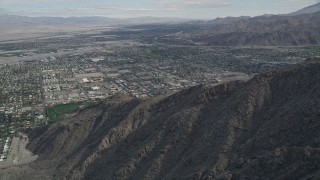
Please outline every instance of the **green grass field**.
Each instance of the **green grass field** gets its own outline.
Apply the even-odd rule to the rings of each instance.
[[[48,119],[48,123],[52,123],[60,121],[64,116],[65,114],[69,114],[74,112],[78,110],[80,106],[85,105],[89,102],[73,102],[75,103],[65,104],[57,105],[53,107],[48,108],[47,111]]]

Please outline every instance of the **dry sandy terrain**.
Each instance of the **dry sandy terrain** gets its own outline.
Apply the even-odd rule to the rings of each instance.
[[[82,34],[89,31],[92,33],[93,32],[99,32],[107,30],[108,29],[112,27],[100,26],[33,26],[31,27],[9,28],[0,27],[0,42],[8,41],[9,42],[22,40],[33,39],[33,38],[46,37],[67,36],[72,35],[80,33]]]
[[[33,155],[31,152],[26,149],[26,144],[27,146],[28,141],[20,140],[19,138],[15,137],[14,136],[10,149],[9,154],[6,161],[2,162],[0,162],[0,168],[3,168],[11,166],[16,165],[27,163],[33,161],[37,159],[37,156]]]

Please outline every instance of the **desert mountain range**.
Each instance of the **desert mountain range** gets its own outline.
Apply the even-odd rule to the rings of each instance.
[[[222,84],[217,86],[205,85],[196,86],[171,95],[167,94],[146,100],[142,100],[119,94],[89,107],[82,109],[75,115],[55,124],[29,131],[30,142],[28,148],[40,157],[29,165],[5,169],[2,173],[8,172],[10,179],[22,177],[57,179],[249,179],[320,179],[319,155],[320,98],[320,59],[310,59],[305,62],[289,68],[270,72],[259,75],[246,82],[242,81],[235,81]]]

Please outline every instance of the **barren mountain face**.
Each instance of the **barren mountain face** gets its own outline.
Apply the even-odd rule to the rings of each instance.
[[[6,171],[17,171],[16,175],[11,175],[11,179],[20,178],[24,176],[48,179],[262,179],[320,179],[319,155],[320,119],[320,61],[313,59],[289,69],[266,73],[255,77],[247,82],[237,81],[224,84],[214,87],[207,85],[196,86],[172,95],[164,95],[144,101],[122,95],[118,95],[80,111],[76,115],[61,122],[50,126],[32,130],[29,135],[31,143],[27,147],[41,157],[34,162],[15,169],[7,167]]]
[[[312,14],[305,14],[293,16],[261,16],[248,19],[241,19],[228,24],[213,25],[207,24],[210,28],[207,30],[201,30],[191,33],[192,40],[210,45],[227,46],[248,46],[246,45],[255,46],[286,46],[309,45],[314,45],[319,44],[319,28],[319,19],[320,13],[317,12]]]
[[[295,12],[289,14],[292,15],[298,15],[305,14],[309,14],[313,13],[318,12],[320,11],[320,1],[319,3],[309,6]]]
[[[68,2],[36,0],[27,2],[0,0],[0,180],[142,180],[181,180],[247,180],[320,179],[320,4],[319,0],[313,0],[315,4],[289,14],[280,14],[300,5],[313,3],[305,2],[286,6],[286,2],[271,3],[267,2],[240,1],[229,7],[228,3],[190,0],[156,1],[145,0],[103,3],[96,1],[72,1]],[[269,12],[278,13],[252,17],[248,15]],[[228,13],[246,15],[238,17],[225,17]],[[28,17],[22,14],[33,15]]]

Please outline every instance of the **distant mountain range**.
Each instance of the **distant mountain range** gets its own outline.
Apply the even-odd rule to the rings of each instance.
[[[316,45],[320,44],[320,3],[304,8],[294,13],[282,15],[266,15],[254,17],[235,17],[219,18],[209,21],[191,21],[185,24],[197,26],[199,28],[193,28],[193,31],[185,31],[184,37],[197,43],[205,45],[226,46],[288,46],[311,45]]]
[[[24,26],[45,25],[68,25],[81,24],[85,25],[100,24],[113,24],[119,21],[118,19],[102,17],[71,17],[67,18],[57,17],[28,17],[24,16],[4,15],[0,15],[0,24],[3,26]]]
[[[106,26],[113,25],[132,25],[136,24],[159,23],[177,23],[181,22],[186,21],[186,19],[174,18],[169,18],[147,17],[134,18],[122,19],[117,18],[99,17],[70,17],[66,18],[60,17],[28,17],[24,16],[6,15],[0,15],[0,24],[2,28],[15,27],[19,27],[42,26],[55,26],[76,25],[80,25],[84,26],[93,25],[102,25]]]
[[[243,16],[239,17],[234,17],[218,18],[209,21],[195,20],[192,21],[184,19],[174,18],[164,18],[146,17],[125,19],[121,19],[101,17],[72,17],[68,18],[54,17],[29,17],[5,15],[0,15],[0,30],[6,28],[19,28],[37,26],[74,26],[78,25],[83,26],[96,26],[94,25],[104,26],[121,25],[128,26],[146,24],[162,24],[158,27],[164,26],[172,32],[176,30],[178,38],[183,38],[191,42],[203,45],[228,46],[289,46],[312,45],[320,45],[320,3],[319,3],[290,14],[280,15],[266,15],[254,17]]]
[[[133,24],[156,23],[170,23],[174,22],[177,23],[185,21],[188,21],[188,19],[179,18],[151,17],[129,18],[125,19],[102,17],[69,17],[65,18],[61,17],[33,17],[10,15],[0,15],[0,23],[1,27],[8,26],[22,26],[45,25],[114,25],[119,24],[128,25]],[[217,25],[234,23],[243,20],[247,20],[251,18],[248,16],[242,16],[240,17],[235,17],[217,18],[213,20],[207,21],[191,21],[188,23],[200,23],[198,24],[206,23],[215,24]],[[288,15],[292,15],[290,16],[305,14],[309,14],[314,13],[320,11],[320,3],[307,7]],[[270,16],[274,16],[272,15],[265,15],[265,17]]]
[[[305,14],[309,14],[313,13],[318,12],[320,11],[320,1],[319,3],[312,5],[297,11],[290,14],[288,15],[298,15]]]
[[[320,44],[320,12],[309,14],[304,14],[293,16],[284,16],[280,15],[266,16],[260,16],[251,18],[239,19],[229,23],[218,24],[221,20],[217,19],[213,21],[204,22],[201,24],[201,28],[185,34],[186,37],[196,42],[207,45],[228,46],[286,46],[309,45],[315,45]]]
[[[320,114],[320,59],[311,59],[303,63],[290,68],[266,73],[255,77],[248,82],[236,81],[223,84],[215,87],[208,85],[201,85],[187,89],[172,95],[165,95],[149,99],[144,101],[124,95],[118,95],[92,106],[81,110],[76,114],[59,123],[35,129],[29,132],[30,141],[28,148],[40,156],[35,162],[22,166],[2,169],[0,175],[6,179],[44,179],[200,179],[320,179],[320,139],[319,122]]]

